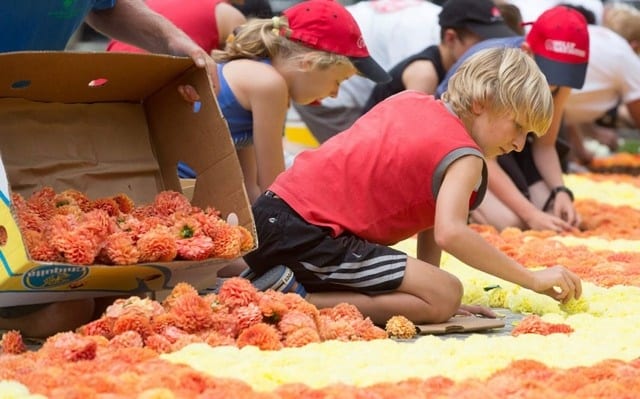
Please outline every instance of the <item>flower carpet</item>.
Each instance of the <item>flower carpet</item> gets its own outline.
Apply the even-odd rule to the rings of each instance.
[[[211,312],[211,305],[231,307],[231,302],[247,299],[240,286],[203,304],[190,296],[188,286],[161,305],[134,300],[111,307],[111,316],[76,331],[51,336],[38,350],[24,351],[19,333],[5,333],[0,354],[0,398],[319,398],[636,398],[640,387],[640,315],[635,309],[640,300],[640,178],[627,175],[592,174],[566,175],[566,183],[573,191],[583,220],[582,229],[562,234],[511,229],[498,232],[487,226],[472,226],[490,243],[529,268],[540,268],[562,263],[583,279],[583,298],[563,304],[478,271],[445,254],[441,267],[460,277],[466,290],[462,302],[485,304],[516,317],[508,317],[508,326],[501,332],[416,337],[410,340],[387,339],[383,329],[371,325],[348,306],[322,312],[288,297],[258,297],[258,305],[233,309],[234,325],[226,319],[214,322],[184,315]],[[284,312],[277,323],[268,324],[283,303],[298,310]],[[216,331],[198,335],[190,333],[204,326],[225,325]],[[415,255],[415,243],[408,239],[397,246]],[[127,316],[126,307],[136,305],[137,317]],[[160,325],[165,333],[156,334]]]

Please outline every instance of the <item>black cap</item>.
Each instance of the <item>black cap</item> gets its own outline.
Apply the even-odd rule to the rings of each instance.
[[[507,26],[499,10],[492,0],[447,0],[443,5],[439,17],[439,24],[441,28],[465,28],[485,39],[516,36],[518,35]]]

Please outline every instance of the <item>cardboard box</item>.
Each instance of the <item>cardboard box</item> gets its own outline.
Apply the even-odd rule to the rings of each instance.
[[[11,205],[11,192],[15,191],[27,197],[44,186],[51,186],[58,192],[70,188],[82,191],[93,199],[125,192],[138,205],[150,203],[158,192],[165,190],[182,191],[177,172],[177,162],[183,160],[199,174],[189,191],[193,204],[201,207],[212,206],[221,211],[223,218],[235,212],[241,224],[253,233],[256,246],[255,227],[237,156],[226,125],[216,102],[207,73],[187,58],[156,55],[99,53],[42,52],[0,53],[0,198],[0,229],[6,233],[6,243],[0,243],[0,307],[78,298],[152,292],[170,289],[179,281],[186,281],[199,288],[205,280],[214,281],[218,270],[228,264],[229,260],[183,261],[125,266],[51,264],[34,261],[28,257]],[[182,98],[176,89],[180,84],[190,84],[198,90],[202,103],[199,112]]]

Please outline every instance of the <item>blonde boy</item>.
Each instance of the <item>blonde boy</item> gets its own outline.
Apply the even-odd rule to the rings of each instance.
[[[301,293],[300,285],[306,288],[308,301],[322,308],[345,302],[353,303],[376,323],[383,324],[393,315],[402,314],[417,323],[443,322],[457,313],[478,313],[495,316],[489,308],[460,304],[464,288],[456,277],[438,267],[442,249],[473,267],[561,301],[579,297],[581,293],[580,279],[561,265],[532,272],[490,245],[466,224],[469,211],[481,202],[487,186],[486,158],[522,149],[528,132],[540,134],[548,129],[552,116],[553,104],[546,80],[531,57],[518,49],[494,48],[479,52],[464,63],[452,79],[442,102],[422,93],[407,91],[390,97],[361,118],[349,129],[333,137],[317,149],[300,154],[293,166],[281,174],[253,206],[261,246],[243,258],[257,277],[253,280],[262,287],[271,288],[264,280],[267,275],[274,280],[275,288],[282,286]],[[388,246],[418,233],[417,259]],[[284,281],[272,270],[293,271],[296,280]]]

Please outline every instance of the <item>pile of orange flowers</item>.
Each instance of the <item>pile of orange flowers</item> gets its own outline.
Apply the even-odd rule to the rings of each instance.
[[[32,260],[87,265],[98,263],[110,265],[126,265],[147,262],[166,262],[176,260],[201,260],[211,258],[237,258],[242,252],[253,248],[253,238],[250,232],[242,226],[232,226],[222,219],[219,212],[213,208],[201,209],[192,205],[183,194],[172,191],[159,192],[151,204],[138,206],[125,194],[92,200],[77,190],[68,190],[58,193],[46,186],[26,199],[17,193],[12,193],[12,201],[26,246]]]
[[[217,293],[200,296],[195,288],[186,283],[179,283],[162,303],[146,298],[133,297],[126,299],[118,299],[108,308],[103,316],[79,328],[77,333],[84,336],[99,336],[109,341],[109,346],[122,347],[146,347],[160,353],[167,353],[179,350],[192,343],[206,343],[211,346],[230,345],[241,347],[252,345],[264,350],[276,350],[286,347],[299,347],[311,343],[329,340],[367,340],[387,338],[385,330],[375,326],[369,318],[365,318],[355,306],[346,303],[320,310],[297,294],[272,291],[260,292],[246,279],[235,277],[226,280]],[[22,353],[24,346],[16,332],[4,336],[1,345],[3,353]]]

